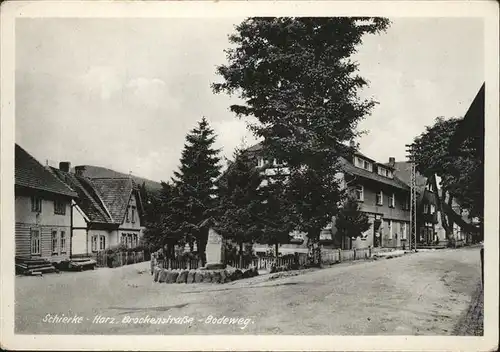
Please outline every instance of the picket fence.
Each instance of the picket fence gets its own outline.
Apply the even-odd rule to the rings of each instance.
[[[156,262],[159,267],[166,269],[196,269],[200,267],[201,267],[201,261],[197,259],[181,258],[168,258],[166,259],[156,259]]]
[[[144,251],[132,252],[117,252],[112,254],[111,256],[113,259],[112,266],[116,267],[148,261],[150,258],[149,252],[142,250]],[[94,258],[97,262],[97,266],[102,267],[108,267],[108,254],[104,251],[100,251],[95,254]]]
[[[255,267],[259,270],[269,271],[273,265],[278,266],[289,266],[296,265],[301,266],[307,263],[307,253],[298,253],[296,257],[288,256],[278,258],[270,256],[261,257],[249,259],[247,258],[242,260],[238,259],[230,260],[225,260],[226,265],[239,269],[247,269],[251,267]],[[341,262],[368,259],[374,253],[372,247],[358,249],[344,250],[337,249],[323,250],[321,254],[322,265],[329,265]],[[178,258],[173,259],[169,258],[165,259],[158,259],[152,256],[151,261],[151,271],[156,265],[166,269],[196,269],[201,267],[201,263],[198,259]]]
[[[322,264],[327,265],[347,261],[361,260],[370,258],[372,255],[372,247],[367,248],[344,250],[337,249],[327,250],[322,251],[321,258],[322,256]]]
[[[290,266],[294,264],[303,265],[307,262],[307,255],[303,253],[300,253],[297,258],[291,257],[262,257],[250,259],[245,259],[241,262],[239,259],[233,260],[226,260],[226,264],[239,269],[246,269],[251,267],[255,267],[259,270],[270,270],[273,265],[280,266]]]

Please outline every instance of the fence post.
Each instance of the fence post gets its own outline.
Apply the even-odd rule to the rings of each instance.
[[[480,251],[481,267],[482,286],[484,287],[484,247],[481,247]]]
[[[342,262],[342,250],[341,249],[337,250],[339,251],[339,262]]]
[[[353,251],[353,260],[356,260],[356,248],[354,248]]]

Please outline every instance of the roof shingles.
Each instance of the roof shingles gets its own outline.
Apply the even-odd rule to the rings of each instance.
[[[92,183],[97,191],[115,223],[122,223],[127,209],[131,194],[134,188],[134,182],[129,178],[93,178]]]
[[[76,198],[77,194],[58,178],[47,168],[43,166],[32,156],[17,144],[15,146],[15,185],[22,187],[43,191],[65,196]]]

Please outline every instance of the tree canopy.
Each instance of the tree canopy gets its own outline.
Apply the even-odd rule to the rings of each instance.
[[[483,195],[484,191],[483,182],[484,173],[482,160],[478,157],[473,136],[467,137],[463,143],[456,148],[450,148],[450,143],[459,123],[463,120],[456,118],[446,119],[439,117],[432,126],[428,126],[422,134],[416,137],[410,146],[411,154],[415,161],[417,170],[426,177],[430,178],[437,174],[441,179],[441,185],[443,192],[443,199],[447,196],[449,205],[454,198],[461,208],[468,210],[471,217],[483,218]]]
[[[171,186],[164,188],[169,197],[164,210],[166,214],[162,225],[165,238],[192,244],[195,240],[202,260],[206,262],[205,252],[208,236],[207,220],[211,218],[216,205],[217,191],[215,183],[220,174],[219,151],[213,147],[216,137],[206,118],[202,118],[196,127],[188,133],[181,157],[181,164],[178,171],[174,172]]]
[[[215,228],[217,232],[227,239],[234,241],[240,245],[241,251],[244,243],[253,243],[260,233],[262,228],[259,216],[262,210],[262,193],[259,187],[263,180],[260,170],[255,167],[255,163],[248,153],[242,150],[236,150],[234,157],[234,161],[229,163],[227,170],[222,175],[217,183],[219,194]]]
[[[342,208],[340,210],[337,216],[335,225],[338,231],[337,233],[342,236],[345,236],[351,238],[356,238],[362,235],[366,231],[370,228],[370,225],[368,217],[365,213],[360,211],[360,207],[358,201],[352,197],[348,197]]]
[[[239,117],[254,116],[258,122],[249,126],[257,137],[263,138],[263,153],[268,160],[278,159],[283,161],[289,169],[289,182],[285,191],[293,199],[288,212],[297,230],[308,232],[308,238],[319,239],[319,232],[335,215],[341,195],[334,176],[340,171],[339,158],[352,151],[345,144],[358,136],[357,123],[369,113],[377,102],[371,99],[360,99],[358,95],[360,89],[367,85],[367,81],[357,74],[359,64],[351,59],[365,34],[375,34],[385,31],[389,25],[389,20],[382,18],[337,17],[333,18],[282,17],[278,18],[248,18],[236,27],[236,33],[228,38],[233,47],[226,51],[228,64],[217,67],[217,73],[223,78],[223,82],[212,84],[216,93],[237,94],[244,103],[231,105],[230,109]]]

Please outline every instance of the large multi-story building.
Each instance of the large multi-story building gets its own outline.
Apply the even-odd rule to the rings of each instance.
[[[410,199],[410,187],[394,175],[394,167],[376,161],[359,152],[355,152],[352,159],[341,158],[342,171],[338,176],[342,183],[359,202],[361,211],[367,214],[370,224],[370,228],[360,236],[354,238],[350,235],[338,236],[334,217],[331,224],[327,224],[320,237],[326,244],[345,249],[356,248],[365,248],[369,246],[398,248],[405,247],[408,239],[410,228],[410,213],[409,209]],[[261,155],[262,145],[258,143],[247,150],[255,156],[257,166],[261,167],[267,164],[278,166],[281,164],[274,159],[272,163],[265,160]],[[306,234],[296,234],[295,237],[301,238],[302,246],[306,243]],[[272,169],[266,172],[272,178]],[[300,243],[295,245],[291,246],[301,247]],[[286,166],[282,170],[286,171]]]

